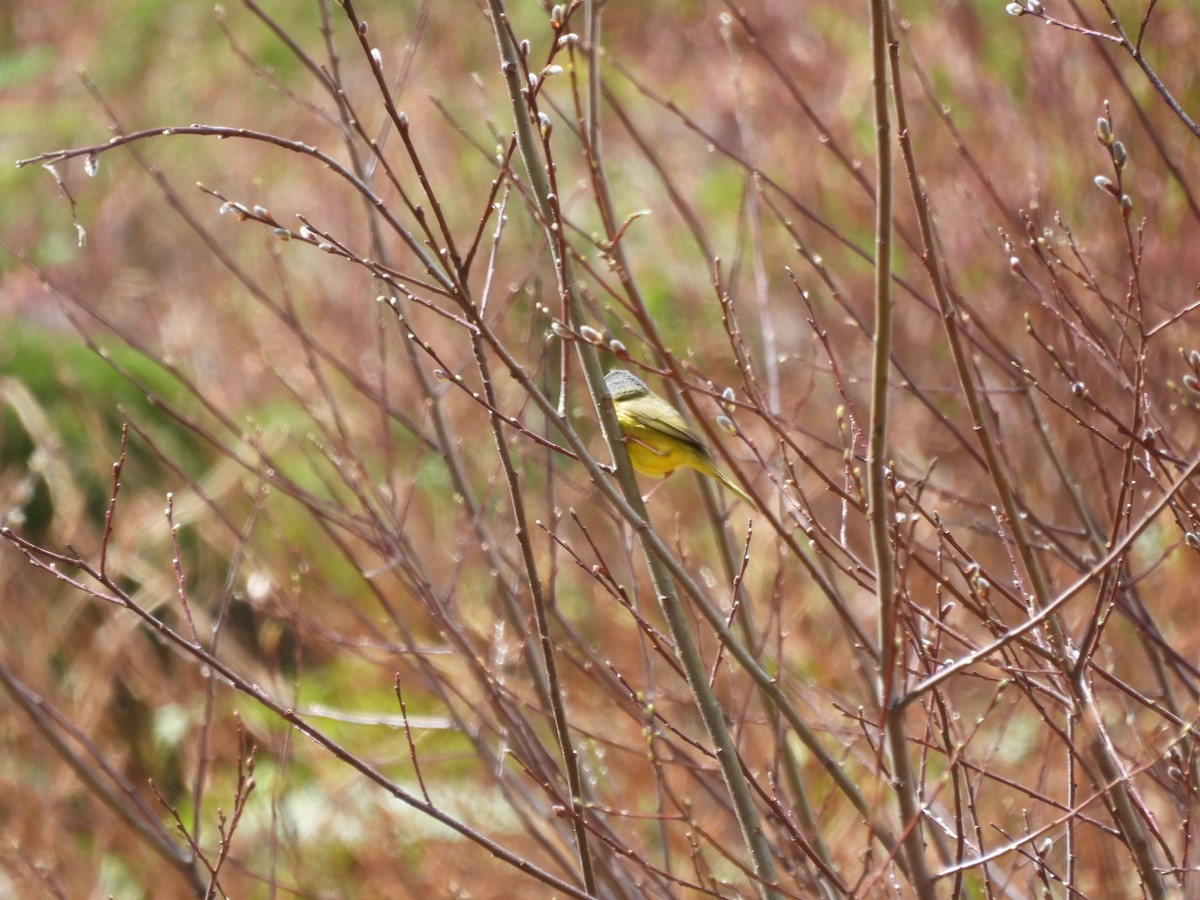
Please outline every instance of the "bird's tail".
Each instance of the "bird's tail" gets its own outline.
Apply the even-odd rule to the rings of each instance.
[[[730,477],[715,467],[711,467],[711,475],[723,485],[735,494],[752,508],[757,510],[757,505],[753,498],[744,490]]]

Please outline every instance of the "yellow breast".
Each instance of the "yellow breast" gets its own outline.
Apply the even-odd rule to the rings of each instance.
[[[654,477],[663,477],[680,468],[697,468],[697,450],[689,444],[660,430],[647,426],[641,418],[623,411],[618,404],[617,411],[618,423],[626,437],[626,446],[634,469],[642,474]]]

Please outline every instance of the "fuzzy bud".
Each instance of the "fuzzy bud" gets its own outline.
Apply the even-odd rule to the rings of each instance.
[[[582,338],[592,344],[597,345],[603,343],[603,336],[601,332],[596,329],[585,325],[579,327],[579,333]]]
[[[1125,146],[1121,141],[1114,141],[1111,148],[1112,157],[1114,165],[1118,170],[1123,169],[1126,164],[1128,156]]]
[[[1097,119],[1096,130],[1097,139],[1105,146],[1111,146],[1113,142],[1113,134],[1111,128],[1111,124],[1108,118],[1102,116]]]

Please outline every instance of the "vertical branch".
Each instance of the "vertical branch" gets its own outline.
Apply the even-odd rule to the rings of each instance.
[[[878,688],[886,741],[892,764],[892,774],[904,830],[903,850],[910,879],[920,897],[934,897],[932,883],[926,864],[917,780],[908,753],[905,728],[906,708],[899,700],[903,661],[898,626],[898,601],[887,494],[886,447],[893,304],[891,291],[892,217],[892,168],[888,82],[888,5],[886,0],[870,0],[874,115],[877,157],[874,292],[875,318],[872,346],[871,398],[867,453],[868,521],[875,572],[879,615],[879,649]]]

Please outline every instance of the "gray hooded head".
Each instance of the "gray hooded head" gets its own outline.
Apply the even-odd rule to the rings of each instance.
[[[645,395],[650,392],[645,383],[629,372],[624,370],[614,370],[607,373],[605,377],[605,383],[610,395],[615,400],[623,400]]]

